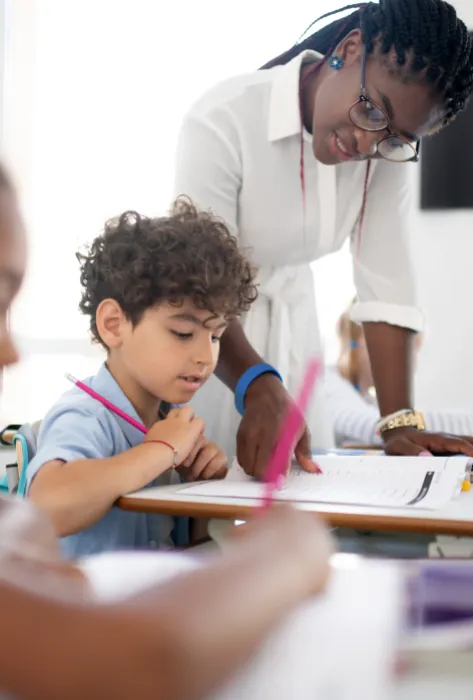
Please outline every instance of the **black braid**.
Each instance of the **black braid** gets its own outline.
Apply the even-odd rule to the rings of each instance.
[[[261,69],[268,69],[277,65],[282,65],[287,63],[304,50],[309,49],[314,50],[314,39],[316,36],[317,48],[315,50],[324,55],[330,52],[336,44],[334,39],[340,32],[343,28],[345,35],[360,26],[359,12],[355,12],[347,18],[345,17],[335,21],[308,37],[304,40],[297,43],[284,53],[265,64]],[[359,8],[359,4],[347,6],[323,15],[313,22],[304,33],[301,38],[305,35],[310,27],[325,18],[356,7]]]
[[[394,49],[396,53],[399,70],[407,77],[418,74],[419,79],[424,80],[445,99],[446,106],[445,125],[464,107],[473,90],[473,42],[466,26],[457,16],[453,7],[442,0],[380,0],[379,4],[371,2],[349,5],[322,16],[320,19],[352,9],[356,9],[351,14],[335,21],[309,36],[267,64],[263,68],[284,64],[306,49],[310,49],[329,56],[341,39],[355,29],[360,28],[368,53],[373,53],[377,45],[384,56]]]

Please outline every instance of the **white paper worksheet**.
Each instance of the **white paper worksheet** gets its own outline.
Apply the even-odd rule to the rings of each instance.
[[[325,455],[316,457],[323,474],[310,474],[297,467],[293,468],[282,489],[273,496],[279,500],[301,502],[330,503],[384,507],[435,509],[443,507],[460,492],[462,483],[469,469],[470,460],[465,457],[402,457],[370,456],[343,456]],[[251,479],[233,479],[231,470],[229,477],[221,481],[213,481],[182,487],[181,496],[258,499],[262,497],[264,486]]]

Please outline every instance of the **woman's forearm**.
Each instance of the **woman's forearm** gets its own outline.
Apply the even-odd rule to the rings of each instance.
[[[363,327],[368,350],[375,387],[381,415],[387,415],[401,409],[413,408],[412,389],[413,361],[413,341],[416,333],[408,329],[383,323],[364,323]]]
[[[263,362],[262,358],[258,354],[253,348],[246,337],[242,326],[239,320],[233,320],[229,325],[222,337],[219,359],[215,372],[218,377],[230,390],[234,391],[236,385],[239,379],[246,370],[256,364]]]

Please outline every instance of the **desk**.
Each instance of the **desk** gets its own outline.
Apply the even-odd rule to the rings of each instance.
[[[473,537],[473,489],[460,495],[443,509],[434,511],[425,511],[413,509],[376,508],[370,507],[307,503],[296,504],[302,509],[318,513],[334,527],[352,528],[356,530],[372,530],[411,533]],[[131,511],[216,519],[244,520],[260,506],[257,500],[228,498],[208,498],[182,495],[183,485],[174,485],[146,489],[119,499],[117,504],[120,508]]]
[[[447,676],[440,679],[437,677],[429,677],[426,673],[423,677],[421,674],[406,677],[396,684],[393,695],[393,700],[443,700],[448,697],[451,700],[471,700],[472,696],[472,691],[471,678],[466,674],[460,677],[456,676]]]

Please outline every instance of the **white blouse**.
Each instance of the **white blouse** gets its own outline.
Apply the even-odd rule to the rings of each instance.
[[[259,267],[259,298],[242,320],[246,335],[257,352],[280,371],[289,392],[296,392],[309,357],[323,354],[318,325],[311,262],[340,248],[349,236],[354,240],[354,274],[359,303],[353,310],[354,319],[360,321],[381,321],[418,330],[422,327],[422,316],[415,306],[415,291],[406,242],[409,186],[408,165],[373,160],[361,241],[356,236],[367,163],[359,162],[327,167],[313,158],[311,134],[303,132],[306,198],[304,209],[300,172],[300,137],[299,82],[302,61],[321,59],[319,54],[307,50],[286,65],[231,78],[216,86],[197,102],[184,119],[178,145],[174,194],[190,196],[196,204],[221,216]],[[214,377],[192,400],[196,411],[206,421],[206,436],[220,444],[230,458],[234,455],[236,430],[239,422],[230,392]],[[333,447],[333,433],[322,397],[323,387],[320,382],[307,414],[314,448]]]
[[[223,217],[259,266],[283,266],[307,263],[339,249],[350,235],[354,241],[354,275],[359,303],[352,312],[355,321],[382,321],[416,330],[422,328],[422,315],[415,305],[415,291],[407,244],[409,209],[409,164],[392,163],[382,160],[373,161],[363,228],[359,245],[357,224],[362,201],[366,162],[345,163],[337,166],[323,166],[313,156],[310,133],[303,133],[306,189],[306,206],[305,217],[300,176],[300,138],[299,83],[301,64],[321,56],[306,50],[286,65],[228,79],[207,92],[192,108],[185,118],[179,140],[176,170],[175,194],[188,194],[200,207],[209,208]]]

